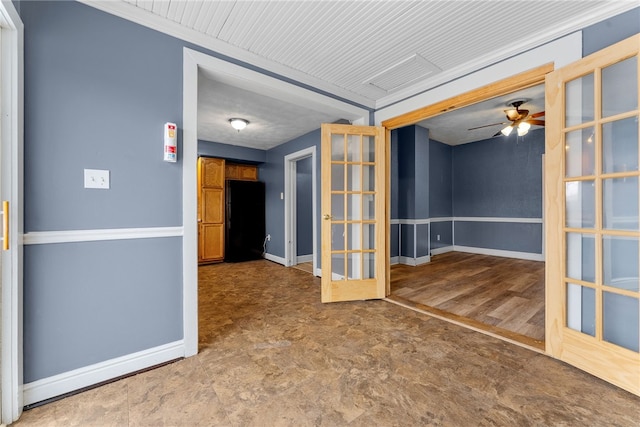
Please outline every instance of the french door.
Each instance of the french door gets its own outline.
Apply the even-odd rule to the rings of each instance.
[[[546,148],[546,198],[547,308],[546,349],[549,354],[636,394],[640,394],[639,272],[640,254],[639,200],[640,160],[639,138],[638,80],[640,35],[632,37],[549,74],[546,80],[547,143]]]
[[[322,280],[322,302],[331,302],[383,298],[386,296],[386,268],[387,264],[386,237],[386,163],[385,128],[379,127],[323,124],[321,129],[322,173]]]

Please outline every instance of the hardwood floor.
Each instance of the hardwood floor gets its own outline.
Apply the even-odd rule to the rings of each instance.
[[[433,256],[431,262],[416,267],[403,265],[395,265],[391,267],[391,299],[401,303],[433,313],[540,349],[544,349],[544,311],[545,307],[544,284],[544,262],[539,262],[456,252]]]
[[[306,262],[304,263],[299,263],[293,266],[293,268],[295,268],[299,270],[304,271],[308,273],[313,274],[313,263],[311,262]]]

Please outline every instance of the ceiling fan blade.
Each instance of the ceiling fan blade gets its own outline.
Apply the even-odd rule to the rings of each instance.
[[[530,124],[532,125],[545,126],[545,121],[541,120],[525,120],[525,122]]]
[[[505,125],[508,123],[500,122],[502,123],[497,123],[489,124],[481,126],[470,128],[467,130],[474,130],[483,128],[488,127],[499,125]]]
[[[542,112],[535,113],[529,116],[530,118],[534,118],[541,117],[545,115],[545,111],[540,111]]]

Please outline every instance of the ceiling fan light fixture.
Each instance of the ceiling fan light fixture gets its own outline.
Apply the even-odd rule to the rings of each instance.
[[[525,122],[520,122],[522,123],[519,123],[517,131],[518,136],[523,136],[527,134],[531,126],[530,124]]]
[[[513,126],[507,126],[501,130],[501,133],[505,136],[509,136],[513,129]]]
[[[249,123],[249,121],[241,118],[232,118],[228,120],[232,127],[238,131],[243,130]]]

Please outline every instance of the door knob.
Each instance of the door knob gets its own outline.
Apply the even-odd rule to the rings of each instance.
[[[331,220],[332,218],[332,216],[328,214],[324,214],[323,217],[324,220]]]

